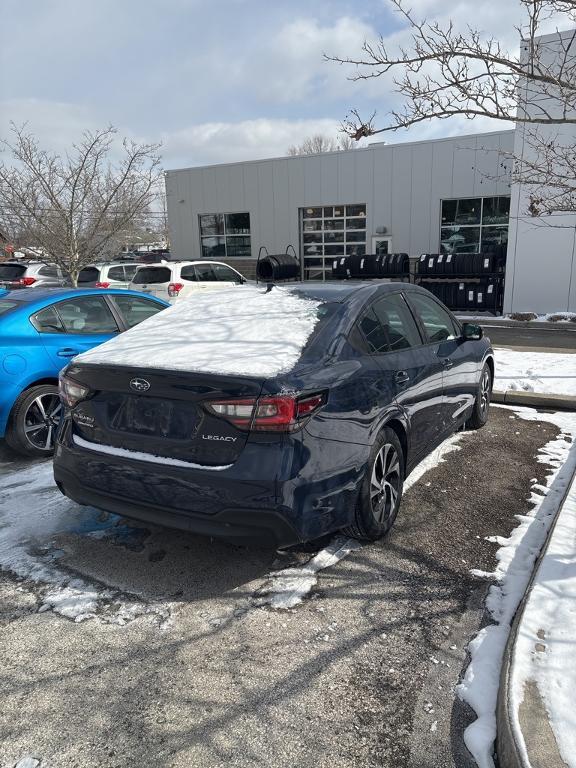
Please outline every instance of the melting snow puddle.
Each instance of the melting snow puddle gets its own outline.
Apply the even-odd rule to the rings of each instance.
[[[143,548],[143,541],[149,534],[145,529],[132,527],[121,523],[121,518],[88,508],[82,508],[62,496],[53,482],[51,462],[33,464],[26,468],[0,477],[0,569],[11,573],[31,587],[39,599],[39,612],[50,610],[76,622],[94,618],[106,623],[125,624],[140,616],[149,615],[163,628],[170,622],[170,606],[164,603],[147,603],[118,589],[80,578],[59,564],[66,553],[57,547],[55,540],[58,535],[67,534],[110,539],[112,543],[137,551]]]

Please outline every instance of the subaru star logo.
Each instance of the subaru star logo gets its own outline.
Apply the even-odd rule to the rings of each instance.
[[[129,383],[130,388],[135,391],[139,392],[143,392],[147,391],[150,387],[150,383],[146,380],[142,378],[133,378]]]

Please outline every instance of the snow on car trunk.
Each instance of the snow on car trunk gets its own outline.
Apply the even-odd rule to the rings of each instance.
[[[262,377],[270,377],[287,372],[295,365],[317,322],[317,310],[321,302],[299,296],[286,287],[274,287],[269,291],[261,286],[244,286],[193,296],[150,318],[134,328],[96,348],[80,355],[75,362],[164,369],[168,370]]]

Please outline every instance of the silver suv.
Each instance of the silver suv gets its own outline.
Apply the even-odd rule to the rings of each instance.
[[[0,287],[9,290],[21,288],[36,287],[46,288],[63,286],[68,284],[66,277],[60,267],[42,262],[14,261],[0,262]]]

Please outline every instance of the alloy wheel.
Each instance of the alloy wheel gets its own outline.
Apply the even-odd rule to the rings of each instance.
[[[490,390],[491,378],[488,369],[485,369],[482,375],[480,386],[480,411],[483,417],[485,415],[488,409],[490,401]]]
[[[50,452],[53,448],[55,435],[61,416],[61,403],[57,394],[46,393],[38,396],[31,402],[26,411],[24,419],[24,433],[27,440],[34,448]]]
[[[394,515],[401,481],[400,474],[400,461],[394,445],[387,443],[380,448],[373,465],[370,486],[370,498],[373,516],[377,523],[382,524]]]

